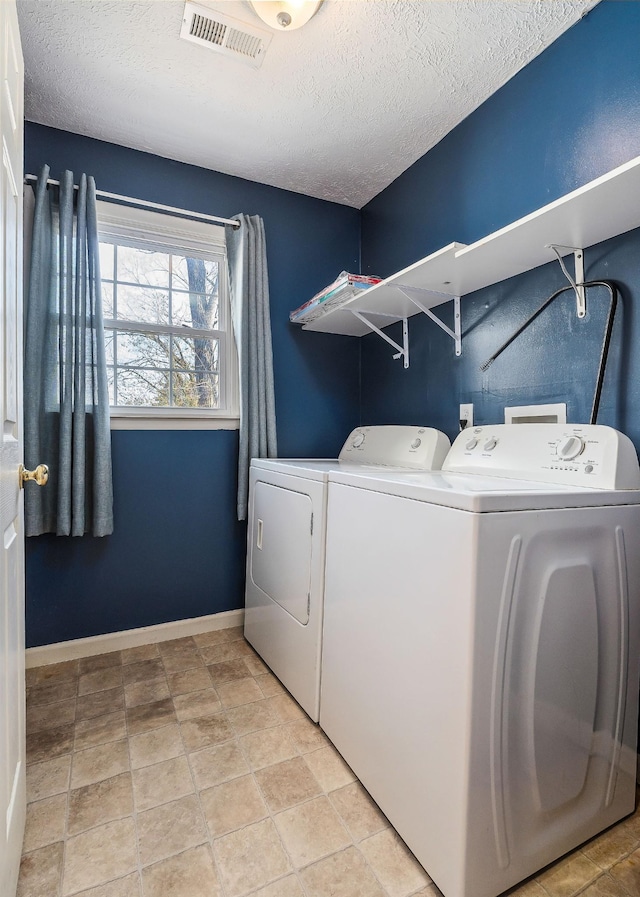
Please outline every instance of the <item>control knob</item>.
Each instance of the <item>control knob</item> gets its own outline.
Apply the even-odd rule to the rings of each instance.
[[[411,449],[415,449],[419,448],[422,442],[422,440],[418,437],[414,439],[414,440],[411,444]]]
[[[471,450],[475,448],[478,444],[478,439],[474,437],[467,442],[465,446],[467,450]]]
[[[584,440],[580,437],[575,435],[567,438],[564,442],[559,445],[558,454],[561,459],[569,461],[575,458],[584,450],[585,446]]]
[[[352,439],[352,447],[357,448],[361,446],[365,442],[365,437],[363,433],[359,433]]]
[[[498,440],[496,438],[492,437],[485,443],[484,447],[484,451],[492,451],[497,445]]]

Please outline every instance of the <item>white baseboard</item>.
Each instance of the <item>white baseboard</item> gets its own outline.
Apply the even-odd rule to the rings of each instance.
[[[244,609],[230,611],[145,627],[29,648],[25,651],[25,665],[27,669],[100,654],[193,635],[215,630],[242,626],[244,621]]]

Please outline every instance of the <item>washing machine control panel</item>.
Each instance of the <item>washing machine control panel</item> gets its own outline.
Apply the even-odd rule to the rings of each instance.
[[[339,460],[355,463],[388,467],[430,470],[439,470],[450,448],[450,443],[445,434],[433,428],[406,426],[357,427],[348,437],[339,455]]]
[[[548,424],[503,424],[476,427],[464,430],[456,439],[442,469],[453,472],[482,474],[543,482],[611,489],[640,489],[640,471],[636,450],[627,436],[609,427],[598,425]]]

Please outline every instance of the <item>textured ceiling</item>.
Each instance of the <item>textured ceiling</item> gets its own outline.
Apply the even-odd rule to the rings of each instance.
[[[179,39],[184,3],[165,0],[18,0],[26,73],[26,116],[29,120],[358,208],[383,189],[504,83],[596,4],[593,0],[326,0],[308,26],[290,33],[275,33],[260,70]],[[261,25],[247,2],[217,1],[206,4],[245,22]]]

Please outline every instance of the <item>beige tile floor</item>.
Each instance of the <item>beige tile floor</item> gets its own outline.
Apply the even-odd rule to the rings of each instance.
[[[318,897],[442,897],[321,731],[305,715],[244,640],[240,629],[230,629],[27,671],[27,765],[28,813],[18,897]],[[511,892],[519,897],[638,897],[640,893],[640,813],[636,815]]]

